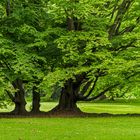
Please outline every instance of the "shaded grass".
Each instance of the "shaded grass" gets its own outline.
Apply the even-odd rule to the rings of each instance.
[[[78,103],[78,107],[84,112],[93,113],[103,113],[120,114],[135,113],[139,113],[140,115],[140,100],[118,100],[114,101],[108,101],[92,102],[82,102]],[[57,102],[43,102],[45,103],[41,103],[41,111],[48,111],[55,107],[57,104]],[[1,109],[0,112],[7,112],[11,111],[14,107],[15,106],[10,106],[6,109]],[[28,102],[27,106],[27,110],[29,111],[31,107],[31,103]]]
[[[140,138],[140,118],[136,117],[106,117],[103,117],[99,118],[39,118],[13,119],[0,119],[0,140],[139,140]]]

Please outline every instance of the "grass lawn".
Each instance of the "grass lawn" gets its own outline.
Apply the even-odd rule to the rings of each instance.
[[[98,118],[32,118],[10,119],[0,119],[0,140],[140,140],[140,118],[136,117],[102,117]]]
[[[93,118],[20,118],[4,119],[0,119],[0,140],[140,140],[140,117],[95,117]],[[88,112],[105,113],[111,113],[115,114],[119,113],[123,114],[128,113],[140,113],[140,102],[132,101],[122,102],[124,101],[114,101],[116,102],[111,102],[79,103],[78,104],[82,111]],[[41,108],[41,110],[46,111],[52,109],[58,103],[54,102],[49,102],[45,103],[42,103]],[[6,109],[4,109],[0,110],[1,111],[5,111],[5,112],[9,111],[13,109],[13,106],[10,106]],[[31,104],[29,102],[27,105],[27,109],[29,109]]]
[[[140,113],[140,100],[117,100],[115,101],[110,101],[94,102],[86,102],[86,103],[84,102],[78,103],[78,106],[82,111],[92,113],[106,113],[119,114],[136,113]],[[41,103],[41,110],[44,111],[48,111],[50,110],[57,105],[57,102],[43,102],[45,103]],[[0,109],[0,112],[6,112],[11,111],[14,107],[15,106],[10,106],[6,109]],[[31,103],[28,102],[27,106],[27,110],[30,110],[31,107]]]

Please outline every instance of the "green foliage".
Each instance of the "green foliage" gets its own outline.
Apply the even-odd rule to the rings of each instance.
[[[106,0],[80,0],[76,1],[70,0],[42,0],[36,1],[28,0],[11,1],[10,6],[10,15],[7,16],[5,5],[6,5],[6,1],[1,1],[0,6],[0,68],[1,66],[0,75],[0,90],[4,95],[4,89],[16,79],[18,78],[23,80],[27,91],[31,91],[34,84],[43,92],[48,93],[49,98],[55,85],[63,86],[64,82],[70,78],[75,79],[75,75],[85,72],[90,80],[94,80],[96,76],[96,71],[100,69],[104,75],[99,78],[97,85],[93,94],[97,94],[101,90],[113,84],[120,84],[117,88],[119,95],[125,89],[131,85],[132,89],[127,92],[134,95],[135,88],[139,89],[140,55],[140,42],[139,38],[140,34],[140,20],[139,16],[140,12],[139,7],[140,3],[139,0],[135,0],[124,12],[125,8],[120,12],[119,10],[124,2],[123,0],[119,1],[114,0],[110,1]],[[68,30],[68,19],[73,21],[73,26],[78,27],[74,29]],[[116,93],[115,88],[111,92]],[[140,92],[135,92],[138,96]],[[8,83],[5,87],[5,83]],[[112,27],[116,26],[116,28]]]
[[[121,85],[120,91],[125,86],[129,87],[130,83],[133,84],[133,88],[135,88],[135,75],[137,75],[137,79],[139,79],[139,65],[140,61],[139,52],[139,35],[140,31],[139,22],[139,16],[135,13],[140,13],[138,8],[139,2],[134,2],[126,13],[122,17],[121,25],[119,29],[119,33],[114,36],[113,38],[109,39],[108,31],[114,23],[115,18],[118,12],[117,9],[112,13],[114,7],[121,7],[122,1],[116,4],[115,1],[110,2],[105,0],[100,1],[82,1],[82,0],[74,2],[75,1],[65,1],[61,0],[59,1],[51,0],[48,7],[50,8],[49,13],[50,14],[54,15],[53,18],[55,25],[55,29],[57,25],[60,28],[60,24],[65,25],[61,28],[65,27],[67,17],[71,18],[75,18],[82,23],[82,30],[78,31],[64,31],[55,41],[57,46],[62,52],[62,59],[63,59],[61,67],[57,68],[52,74],[52,72],[45,77],[43,83],[49,86],[55,85],[59,80],[60,86],[66,80],[75,75],[79,73],[91,71],[88,75],[90,78],[94,79],[96,69],[100,69],[107,74],[99,79],[97,87],[95,93],[99,90],[103,89],[109,85],[117,83]],[[135,28],[131,31],[125,30],[131,27]],[[129,78],[132,76],[131,81]]]

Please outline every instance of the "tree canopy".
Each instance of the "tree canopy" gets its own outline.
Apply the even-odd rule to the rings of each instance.
[[[139,96],[140,82],[140,30],[140,0],[66,0],[22,0],[2,0],[0,3],[0,100],[4,101],[10,98],[15,104],[19,104],[23,107],[18,107],[18,114],[21,110],[25,110],[26,101],[25,100],[25,96],[28,92],[33,94],[34,103],[37,99],[38,109],[39,109],[40,98],[38,99],[41,93],[46,94],[49,98],[52,94],[53,88],[57,86],[61,88],[61,93],[59,105],[54,109],[66,110],[64,109],[76,109],[76,102],[81,100],[88,101],[94,100],[103,95],[119,97],[131,95],[137,97]]]

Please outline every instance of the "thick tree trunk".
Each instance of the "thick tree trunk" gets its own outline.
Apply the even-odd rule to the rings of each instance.
[[[40,112],[39,108],[40,110],[40,96],[39,92],[36,91],[37,89],[34,85],[33,89],[33,93],[32,104],[32,108],[31,113],[35,113],[36,114]]]
[[[25,106],[26,106],[26,102],[24,96],[18,92],[18,93],[15,94],[15,99],[14,104],[15,102],[15,107],[13,111],[11,112],[17,115],[23,114],[27,113]]]
[[[60,97],[58,105],[53,109],[52,108],[51,112],[76,112],[74,113],[79,112],[81,112],[79,108],[78,108],[76,104],[77,100],[76,102],[75,97],[71,96],[66,93],[62,92]]]
[[[26,108],[25,93],[25,91],[23,85],[22,80],[17,79],[14,83],[13,81],[13,85],[16,90],[17,90],[14,97],[14,101],[13,102],[15,103],[15,107],[13,111],[11,112],[17,115],[24,114],[26,114],[27,113]]]
[[[63,92],[62,91],[60,98],[59,103],[57,107],[59,110],[64,111],[76,111],[78,109],[76,103],[78,101],[76,101],[74,96],[72,95],[67,94],[69,93]]]
[[[76,104],[77,100],[77,98],[75,94],[73,83],[74,85],[74,83],[72,79],[69,79],[64,86],[62,90],[61,95],[59,101],[59,103],[52,111],[56,112],[54,111],[59,112],[59,111],[62,112],[81,112],[79,108],[78,108]]]

